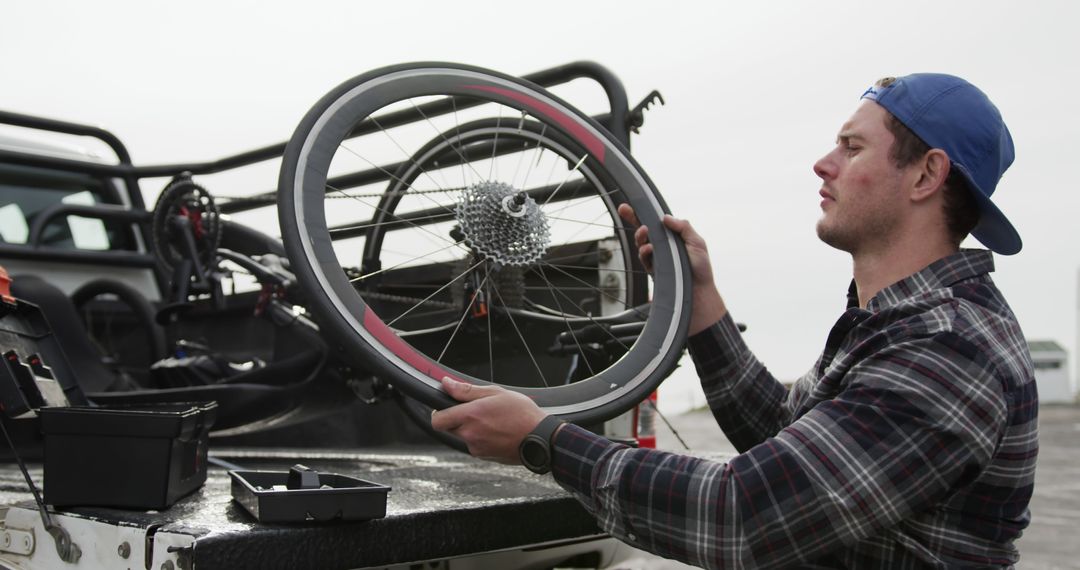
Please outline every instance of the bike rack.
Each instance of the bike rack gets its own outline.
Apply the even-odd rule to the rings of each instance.
[[[199,175],[214,174],[278,158],[283,155],[286,146],[283,142],[204,162],[135,166],[126,147],[114,133],[99,127],[4,111],[0,111],[0,123],[25,128],[95,138],[105,143],[117,156],[117,164],[104,164],[0,149],[0,163],[55,169],[103,177],[119,178],[126,185],[133,210],[146,210],[139,185],[139,179],[175,176],[183,172]],[[133,229],[140,233],[144,243],[150,243],[150,232],[146,217],[117,215],[117,205],[103,204],[76,208],[51,208],[33,223],[33,239],[25,246],[0,243],[0,256],[47,258],[72,262],[114,264],[128,255],[123,264],[153,267],[152,259],[145,256],[113,251],[77,251],[40,247],[37,239],[46,225],[57,217],[75,215],[117,222],[132,222]],[[595,62],[578,61],[528,74],[522,78],[547,88],[567,83],[577,79],[589,79],[599,83],[606,95],[610,111],[592,117],[629,150],[630,132],[641,124],[641,110],[647,100],[633,110],[629,108],[625,89],[621,82],[610,70]],[[419,109],[399,111],[380,117],[380,123],[386,126],[398,126],[421,120],[425,114],[430,116],[451,112],[452,106],[445,100],[421,105]],[[275,201],[276,189],[219,205],[222,213],[236,213],[273,205]],[[388,180],[395,164],[341,176],[337,182],[344,188]],[[363,135],[374,130],[373,124],[367,123],[358,126],[351,136]],[[159,273],[159,284],[168,277]]]
[[[134,166],[126,148],[116,135],[102,128],[0,110],[0,123],[39,130],[92,137],[104,142],[116,153],[119,163],[115,165],[99,164],[67,159],[40,156],[12,151],[0,150],[0,162],[37,166],[46,166],[92,174],[122,176],[129,175],[137,179],[173,176],[185,171],[195,174],[213,174],[280,157],[286,146],[285,142],[254,149],[212,161],[203,162],[142,166]],[[580,61],[536,72],[522,77],[546,88],[567,83],[578,78],[592,79],[600,84],[608,98],[610,112],[593,117],[629,149],[630,115],[625,89],[619,79],[608,69],[594,62]],[[388,126],[398,126],[423,119],[421,114],[413,110],[394,114],[381,122]],[[451,107],[439,101],[421,107],[424,112],[443,106],[448,113]],[[366,134],[362,129],[352,135]]]

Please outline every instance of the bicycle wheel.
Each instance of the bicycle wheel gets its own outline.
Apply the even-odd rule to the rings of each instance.
[[[640,401],[672,370],[684,345],[690,299],[689,271],[684,248],[660,223],[667,208],[647,177],[624,148],[588,117],[531,83],[491,71],[454,64],[422,62],[379,69],[347,81],[320,100],[304,118],[286,147],[279,183],[279,212],[283,239],[294,273],[319,324],[357,366],[372,370],[422,402],[439,409],[453,403],[438,386],[444,375],[478,384],[497,383],[526,394],[548,412],[576,422],[595,422],[615,416]],[[653,286],[638,262],[631,229],[623,227],[615,209],[625,202],[633,206],[655,246]]]

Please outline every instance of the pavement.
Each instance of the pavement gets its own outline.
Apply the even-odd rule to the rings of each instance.
[[[1066,405],[1042,405],[1040,411],[1040,453],[1037,466],[1035,491],[1030,507],[1032,514],[1031,524],[1017,543],[1022,558],[1016,568],[1023,570],[1051,570],[1080,569],[1080,406]],[[717,426],[710,412],[698,410],[667,418],[690,448],[689,453],[736,453],[733,447]],[[638,551],[622,562],[611,566],[608,570],[678,570],[692,567]],[[658,422],[658,448],[679,452],[687,452],[671,431]]]

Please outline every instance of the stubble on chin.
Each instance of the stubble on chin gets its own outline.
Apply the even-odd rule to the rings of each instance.
[[[841,228],[829,224],[824,215],[818,221],[815,228],[818,238],[824,243],[829,246],[842,251],[851,252],[851,246],[848,237]]]

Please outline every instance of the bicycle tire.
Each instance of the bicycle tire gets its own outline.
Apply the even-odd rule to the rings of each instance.
[[[593,120],[536,85],[514,77],[476,67],[446,63],[417,63],[386,67],[350,79],[327,94],[305,115],[287,145],[280,172],[278,198],[282,237],[293,270],[318,323],[354,364],[372,370],[411,396],[432,407],[443,408],[454,403],[440,388],[439,381],[444,375],[482,385],[494,380],[494,355],[490,381],[440,363],[455,336],[451,336],[439,357],[419,351],[387,324],[364,298],[345,272],[334,246],[325,202],[333,192],[351,196],[329,184],[332,164],[346,142],[362,125],[378,124],[385,110],[406,101],[418,109],[415,101],[446,100],[479,102],[521,112],[521,124],[541,125],[553,134],[542,142],[553,147],[564,144],[567,155],[582,157],[575,168],[587,187],[590,183],[610,216],[618,203],[629,202],[648,231],[654,247],[652,300],[646,321],[622,354],[606,368],[569,384],[536,386],[506,386],[532,397],[543,410],[574,422],[591,423],[614,417],[646,397],[674,368],[684,345],[690,309],[689,267],[683,243],[663,226],[661,219],[669,211],[658,192],[628,151]],[[580,318],[561,310],[552,319],[581,324],[598,319],[579,307]],[[613,229],[624,253],[633,251],[631,231],[615,223]],[[488,253],[476,254],[487,269],[500,266]],[[543,372],[519,329],[520,342],[543,377]],[[552,299],[566,294],[545,277]],[[533,198],[532,189],[520,191],[526,204]],[[451,144],[449,148],[461,157],[464,172],[466,156]],[[622,344],[604,325],[599,328]],[[482,178],[475,186],[495,184]],[[539,267],[547,263],[542,256],[535,260]],[[515,312],[503,306],[511,321]],[[558,187],[547,198],[548,203],[559,191]],[[583,361],[589,358],[578,344]],[[570,328],[575,344],[578,332]],[[463,313],[458,328],[468,315]]]

